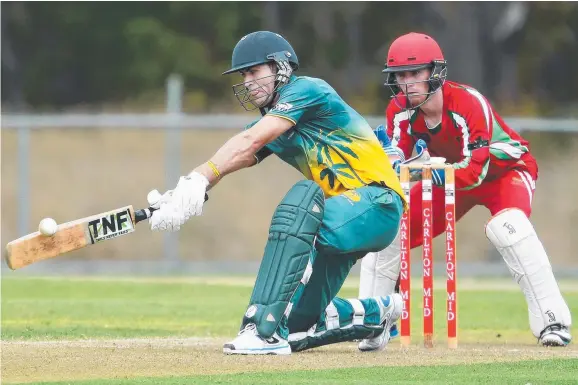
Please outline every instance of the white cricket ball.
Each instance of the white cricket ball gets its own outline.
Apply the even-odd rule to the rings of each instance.
[[[45,218],[40,221],[39,228],[39,232],[44,235],[47,236],[51,236],[55,234],[57,230],[58,226],[55,220],[51,218]]]

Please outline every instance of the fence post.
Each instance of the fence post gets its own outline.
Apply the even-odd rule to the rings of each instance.
[[[166,85],[166,111],[169,116],[170,123],[165,132],[165,182],[166,190],[173,189],[176,185],[181,174],[181,164],[180,160],[181,146],[181,127],[178,121],[182,112],[183,80],[181,76],[177,74],[172,74],[167,78]],[[166,270],[172,273],[177,272],[181,263],[179,252],[178,233],[166,233],[164,237],[164,258],[166,262]]]
[[[29,221],[30,221],[30,166],[29,162],[30,156],[30,127],[25,125],[17,128],[17,140],[18,162],[17,161],[18,183],[18,237],[23,236],[31,232]]]

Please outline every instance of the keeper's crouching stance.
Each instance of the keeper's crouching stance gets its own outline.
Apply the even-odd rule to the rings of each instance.
[[[387,156],[369,125],[359,114],[343,101],[331,86],[321,79],[293,75],[299,64],[294,50],[284,38],[272,32],[261,31],[244,36],[234,48],[231,73],[239,72],[244,81],[233,88],[238,99],[245,109],[259,109],[262,116],[228,141],[207,161],[179,180],[176,188],[154,203],[158,208],[150,219],[151,230],[177,231],[191,216],[201,215],[206,191],[214,186],[227,174],[256,164],[273,153],[285,162],[299,170],[308,180],[297,183],[286,195],[273,214],[268,239],[253,291],[237,337],[224,345],[223,351],[228,354],[284,354],[341,341],[382,337],[375,351],[386,347],[390,326],[400,317],[402,301],[399,295],[348,300],[335,298],[352,266],[368,252],[381,250],[390,245],[398,230],[401,216],[407,205],[402,196],[401,187]]]
[[[530,220],[532,203],[538,172],[537,162],[531,153],[529,143],[507,125],[483,95],[471,87],[446,80],[447,66],[440,47],[433,38],[422,34],[410,33],[397,38],[390,47],[384,71],[387,75],[387,84],[392,90],[392,99],[386,110],[387,134],[375,132],[388,151],[401,150],[407,158],[411,155],[415,143],[424,140],[432,156],[445,157],[455,170],[455,200],[456,222],[475,206],[482,205],[489,210],[491,217],[485,227],[485,234],[500,254],[526,299],[530,329],[541,345],[563,347],[571,342],[570,328],[572,323],[570,310],[561,293],[545,250]],[[378,254],[370,254],[362,265],[360,295],[387,295],[393,292],[395,276],[399,274],[400,261],[399,239]],[[442,170],[432,170],[433,237],[444,233],[444,175]],[[421,221],[422,185],[419,181],[410,190],[410,249],[423,244]],[[360,349],[371,349],[373,340],[360,342]]]

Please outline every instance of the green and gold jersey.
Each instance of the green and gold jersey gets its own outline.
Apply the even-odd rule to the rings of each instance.
[[[284,161],[299,170],[305,177],[318,183],[324,191],[326,197],[330,197],[352,189],[358,188],[375,182],[386,186],[396,191],[403,198],[399,181],[385,153],[367,121],[344,101],[328,83],[318,78],[292,76],[289,83],[280,89],[278,102],[265,114],[289,120],[294,124],[292,128],[267,145],[268,149]]]

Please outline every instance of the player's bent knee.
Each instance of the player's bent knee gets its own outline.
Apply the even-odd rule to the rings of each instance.
[[[487,237],[498,250],[511,270],[513,275],[519,278],[524,275],[533,273],[535,269],[551,266],[541,243],[538,238],[534,228],[524,212],[514,208],[501,211],[489,220],[485,229]]]
[[[325,202],[323,192],[315,182],[309,181],[300,181],[292,187],[275,210],[270,227],[268,239],[255,284],[249,307],[243,320],[243,325],[250,323],[255,323],[259,334],[264,337],[270,337],[275,331],[284,316],[288,317],[292,307],[290,303],[300,284],[306,285],[312,273],[312,265],[315,255],[314,246],[316,237],[322,222]]]
[[[535,235],[535,231],[527,216],[522,210],[515,208],[509,208],[501,211],[492,217],[485,226],[485,231],[487,236],[496,247],[508,247],[513,245],[530,236]]]

